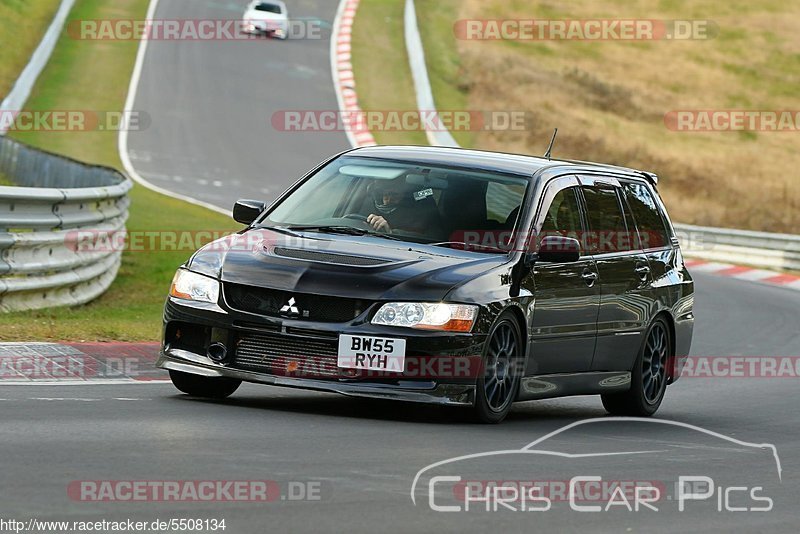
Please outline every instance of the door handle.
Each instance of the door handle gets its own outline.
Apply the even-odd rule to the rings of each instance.
[[[598,278],[598,274],[594,272],[587,270],[585,270],[582,274],[581,276],[583,279],[587,284],[587,285],[591,287],[597,279]]]

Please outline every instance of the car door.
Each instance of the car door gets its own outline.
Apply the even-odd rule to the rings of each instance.
[[[597,339],[591,369],[598,371],[630,370],[641,344],[650,317],[653,304],[652,280],[648,260],[640,246],[633,220],[625,203],[619,181],[610,177],[580,176],[581,192],[587,216],[588,232],[587,246],[594,259],[599,276],[601,292],[597,324]]]
[[[593,258],[589,255],[582,255],[578,261],[569,263],[546,263],[537,261],[532,269],[522,281],[522,286],[535,295],[533,317],[530,323],[531,355],[526,370],[526,375],[534,375],[589,371],[594,351],[597,317],[600,300],[600,286],[597,280],[597,271]],[[531,240],[534,248],[543,235],[554,234],[574,237],[580,241],[585,229],[580,206],[579,183],[575,176],[556,178],[546,187],[540,209],[535,218],[532,230],[537,239]]]

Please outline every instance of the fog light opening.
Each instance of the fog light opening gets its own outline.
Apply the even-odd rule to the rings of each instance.
[[[226,359],[227,355],[227,348],[223,343],[217,342],[209,345],[207,352],[207,356],[213,361],[217,363],[221,363]]]

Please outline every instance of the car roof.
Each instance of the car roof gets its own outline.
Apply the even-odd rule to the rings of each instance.
[[[560,168],[567,172],[581,172],[604,171],[627,175],[634,178],[645,178],[655,184],[657,180],[655,174],[619,166],[573,160],[550,159],[528,155],[440,146],[416,146],[410,145],[396,146],[376,145],[378,146],[363,147],[348,151],[346,155],[414,161],[432,164],[439,164],[457,167],[465,167],[527,176],[531,177],[539,171],[549,170],[558,171]]]

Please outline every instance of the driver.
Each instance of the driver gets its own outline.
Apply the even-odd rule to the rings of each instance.
[[[421,234],[429,234],[435,231],[438,220],[438,213],[433,198],[423,197],[417,200],[410,186],[406,183],[404,178],[400,178],[384,183],[374,182],[372,194],[374,206],[374,211],[368,215],[366,220],[375,230],[388,233],[396,229],[414,232]]]

